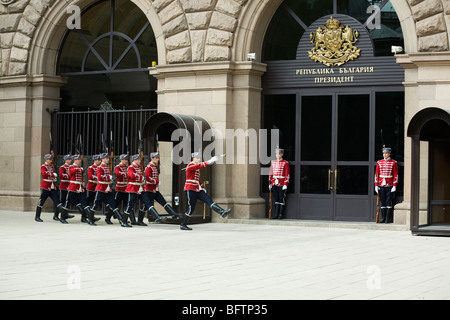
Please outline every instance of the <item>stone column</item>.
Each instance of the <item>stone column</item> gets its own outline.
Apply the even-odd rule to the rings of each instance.
[[[412,169],[411,138],[406,136],[406,131],[411,120],[419,111],[429,107],[436,107],[448,110],[450,109],[450,55],[448,52],[436,53],[414,53],[398,55],[397,62],[405,68],[405,150],[404,183],[405,187],[404,192],[404,201],[395,206],[395,223],[401,223],[410,226],[411,192],[411,175]],[[427,166],[421,166],[421,176],[428,176],[428,170]],[[422,182],[423,185],[428,182]]]
[[[194,63],[158,66],[150,69],[150,73],[158,79],[158,110],[163,112],[187,114],[200,116],[206,119],[213,129],[220,130],[224,138],[227,129],[241,129],[245,132],[249,129],[254,129],[257,133],[260,128],[261,84],[261,76],[266,71],[266,67],[263,63],[251,62],[211,62],[209,63]],[[227,157],[225,164],[217,164],[214,169],[212,185],[213,198],[220,205],[233,207],[233,217],[245,218],[258,217],[263,217],[265,205],[259,194],[259,164],[249,164],[248,155],[246,155],[243,164],[226,164],[231,162],[235,163],[243,161],[236,155],[232,158]],[[222,151],[226,151],[225,144]],[[246,147],[248,151],[248,142]]]
[[[40,193],[40,167],[43,162],[42,155],[49,152],[50,111],[59,108],[60,93],[58,88],[65,83],[61,77],[40,75],[32,76],[25,76],[0,77],[0,208],[21,211],[35,209]]]

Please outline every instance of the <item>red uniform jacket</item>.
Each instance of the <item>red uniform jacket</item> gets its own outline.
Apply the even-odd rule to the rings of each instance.
[[[97,176],[97,172],[98,166],[94,164],[89,167],[88,168],[88,183],[86,187],[87,190],[90,191],[95,192],[96,190],[97,185],[98,181]]]
[[[112,178],[111,171],[109,165],[105,164],[106,163],[101,163],[97,168],[97,173],[98,183],[95,191],[99,191],[107,193],[112,192],[112,190],[110,186],[112,182]]]
[[[56,189],[54,182],[56,181],[56,174],[53,169],[53,165],[45,163],[41,166],[41,171],[42,179],[41,183],[40,188],[50,191],[53,189]]]
[[[147,191],[155,193],[158,189],[159,182],[158,177],[158,169],[156,165],[151,162],[147,165],[147,166],[145,170],[146,182],[145,187],[145,191]]]
[[[202,190],[203,189],[202,184],[200,180],[200,169],[208,166],[207,162],[203,162],[198,164],[192,162],[190,163],[189,163],[186,169],[186,181],[185,185],[184,190],[193,190],[198,192]]]
[[[390,158],[386,160],[384,159],[378,161],[376,166],[375,179],[375,186],[397,186],[398,180],[398,165],[396,161]]]
[[[68,189],[68,191],[79,193],[85,192],[83,184],[83,177],[84,171],[83,167],[74,164],[69,167],[69,171],[70,183]]]
[[[273,160],[271,163],[270,171],[269,176],[269,183],[270,185],[281,186],[288,186],[290,177],[290,168],[289,163],[285,160]]]
[[[65,164],[60,167],[59,172],[60,180],[61,178],[59,189],[62,190],[67,190],[68,187],[70,182],[69,169],[69,165]]]
[[[115,190],[119,192],[126,192],[127,184],[127,174],[128,166],[122,165],[120,162],[115,168],[115,173],[117,182],[116,185]]]
[[[126,190],[126,192],[132,193],[136,193],[141,194],[143,190],[143,186],[145,182],[145,179],[142,170],[141,166],[133,164],[132,164],[128,167],[127,174],[127,178],[128,182]]]

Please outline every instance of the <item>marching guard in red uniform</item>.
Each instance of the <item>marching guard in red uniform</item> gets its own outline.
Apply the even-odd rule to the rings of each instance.
[[[122,222],[123,217],[122,216],[114,201],[113,190],[111,186],[113,179],[109,165],[110,157],[109,153],[104,153],[98,156],[101,160],[101,164],[97,168],[97,183],[95,196],[93,205],[90,210],[95,212],[95,210],[102,202],[109,206],[111,210],[107,210],[106,218],[105,220],[107,224],[112,224],[110,219],[114,213],[118,219],[123,227],[130,227],[126,222]]]
[[[76,206],[82,214],[81,222],[88,222],[89,225],[95,226],[95,222],[101,219],[94,217],[94,212],[90,210],[86,197],[83,174],[84,174],[84,169],[81,165],[82,160],[81,155],[73,155],[74,164],[69,167],[69,172],[70,182],[68,188],[68,196],[61,215],[61,222],[66,223],[66,219],[68,214],[68,208],[70,204],[75,204]]]
[[[60,197],[60,201],[63,206],[66,202],[68,193],[68,187],[70,183],[69,168],[72,163],[73,159],[71,154],[69,154],[64,156],[64,159],[65,163],[59,168],[60,186],[59,184]],[[64,218],[67,219],[72,218],[75,216],[67,214],[68,215]],[[56,220],[55,217],[54,220]]]
[[[380,214],[379,223],[393,223],[393,211],[392,206],[393,194],[396,190],[398,182],[398,165],[396,161],[390,158],[391,154],[391,148],[384,147],[382,150],[383,154],[383,159],[378,161],[376,166],[375,179],[375,191],[379,194],[380,206]]]
[[[145,215],[145,211],[140,210],[138,218],[138,222],[136,223],[134,212],[134,206],[137,200],[139,199],[144,202],[144,209],[148,210],[150,207],[150,202],[143,189],[145,183],[145,179],[144,174],[142,170],[141,163],[141,159],[139,153],[130,157],[132,164],[128,167],[127,174],[127,178],[128,182],[126,190],[128,194],[128,202],[123,217],[125,223],[130,216],[131,224],[136,225],[147,226],[143,223],[143,219]]]
[[[60,197],[61,203],[65,203],[67,198],[67,193],[68,193],[67,189],[70,183],[69,168],[72,163],[72,157],[69,153],[69,155],[65,155],[64,158],[65,163],[59,168],[60,183],[59,187],[60,193]]]
[[[150,154],[151,160],[147,166],[145,170],[146,183],[144,189],[150,201],[151,205],[149,210],[152,215],[156,217],[156,221],[161,221],[162,219],[154,207],[154,199],[172,216],[172,219],[176,219],[180,217],[174,210],[166,201],[162,195],[159,191],[159,186],[160,182],[159,179],[158,164],[160,160],[160,155],[157,151]]]
[[[128,194],[126,190],[128,182],[127,180],[128,162],[128,158],[129,158],[128,154],[121,154],[120,157],[120,163],[115,166],[116,183],[115,190],[116,191],[114,199],[117,208],[124,200],[126,206],[128,199]]]
[[[48,197],[51,197],[52,200],[57,207],[57,210],[62,213],[62,207],[57,193],[55,184],[57,179],[57,175],[54,171],[53,164],[53,158],[51,154],[44,155],[45,163],[41,165],[41,171],[42,179],[40,187],[41,189],[41,193],[38,205],[37,205],[35,217],[35,221],[40,222],[44,221],[40,218],[43,206]],[[55,212],[54,220],[58,220],[56,213]]]
[[[88,173],[88,182],[86,188],[86,197],[89,205],[93,205],[94,199],[96,195],[96,190],[98,182],[97,173],[98,166],[101,164],[101,160],[100,155],[93,155],[92,158],[94,162],[91,166],[89,166],[87,171]]]
[[[283,219],[283,211],[285,206],[285,202],[286,192],[289,182],[290,178],[290,167],[288,162],[283,159],[284,150],[277,147],[276,152],[277,160],[271,161],[270,171],[269,176],[269,190],[271,190],[273,194],[275,202],[275,214],[271,219]]]
[[[195,211],[196,203],[198,199],[204,202],[210,206],[213,210],[219,214],[224,218],[231,212],[231,209],[226,210],[217,205],[209,196],[204,189],[200,180],[200,169],[211,165],[218,160],[217,156],[212,157],[209,161],[201,162],[201,157],[200,153],[196,152],[191,154],[192,158],[192,162],[187,165],[186,172],[186,180],[184,189],[186,193],[188,202],[188,209],[184,216],[180,226],[180,230],[192,230],[192,228],[188,227],[187,223],[191,215]]]

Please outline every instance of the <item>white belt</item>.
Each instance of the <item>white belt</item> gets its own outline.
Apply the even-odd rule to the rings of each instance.
[[[133,185],[142,186],[143,184],[144,183],[139,183],[129,182],[127,183]]]
[[[82,182],[74,181],[70,181],[70,183],[82,185]]]
[[[104,184],[108,184],[108,185],[112,183],[110,182],[106,182],[100,181],[97,183]]]
[[[44,179],[43,179],[43,181],[51,183],[52,183],[56,180]]]
[[[390,175],[380,175],[380,178],[391,178],[394,176]]]
[[[87,180],[91,183],[97,184],[99,182],[95,180]]]
[[[125,185],[129,183],[127,182],[119,182],[119,181],[115,184],[125,184]]]
[[[194,183],[200,186],[200,182],[196,180],[186,180],[186,183]]]
[[[273,176],[273,178],[286,178],[283,176]]]

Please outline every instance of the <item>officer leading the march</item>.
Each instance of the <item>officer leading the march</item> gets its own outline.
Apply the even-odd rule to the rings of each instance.
[[[186,168],[186,180],[184,189],[186,193],[188,202],[188,209],[183,218],[180,228],[182,230],[193,230],[186,225],[188,221],[195,209],[197,200],[200,200],[211,206],[209,207],[219,214],[224,218],[231,212],[231,209],[226,210],[222,208],[214,202],[212,200],[206,192],[206,190],[204,189],[200,180],[200,169],[208,166],[214,164],[218,159],[217,155],[213,157],[209,160],[201,163],[201,157],[200,153],[196,152],[191,154],[192,160]]]

